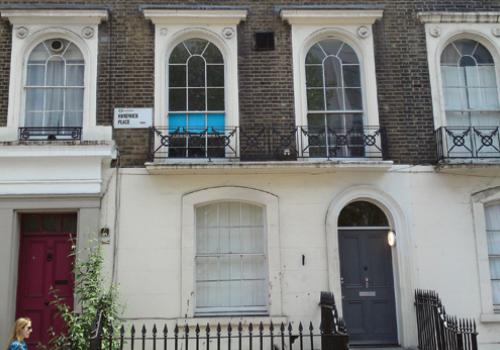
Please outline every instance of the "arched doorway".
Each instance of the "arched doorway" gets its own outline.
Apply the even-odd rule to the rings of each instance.
[[[338,221],[338,232],[342,295],[343,313],[349,333],[351,344],[356,345],[389,345],[398,343],[393,271],[391,247],[388,242],[387,238],[390,227],[387,217],[379,207],[367,201],[355,201],[344,207],[340,213]]]

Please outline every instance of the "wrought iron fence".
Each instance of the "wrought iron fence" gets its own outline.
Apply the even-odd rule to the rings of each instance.
[[[348,129],[318,128],[303,126],[292,127],[271,125],[254,125],[245,127],[208,128],[197,130],[158,128],[151,128],[150,161],[156,161],[179,158],[212,158],[239,159],[244,161],[259,160],[295,160],[301,158],[375,158],[382,159],[386,154],[385,133],[383,128],[376,126],[355,127]]]
[[[494,126],[490,127],[482,126],[467,126],[465,127],[451,126],[437,128],[436,133],[437,148],[438,160],[457,159],[500,158],[500,126]]]
[[[432,291],[418,290],[415,293],[415,302],[417,321],[419,350],[477,350],[477,334],[475,321],[471,319],[461,319],[446,314],[445,309],[437,293]]]
[[[47,140],[51,141],[60,140],[80,140],[82,132],[82,127],[19,127],[19,139],[24,141],[31,140]]]
[[[333,294],[329,292],[322,292],[320,300],[321,314],[321,325],[315,329],[311,321],[305,326],[300,322],[294,326],[290,323],[286,324],[282,322],[276,325],[271,321],[265,325],[261,321],[257,324],[241,321],[236,324],[229,323],[223,326],[218,322],[215,326],[208,323],[202,325],[196,324],[173,325],[171,330],[166,324],[159,328],[154,323],[149,331],[144,324],[139,330],[132,325],[126,329],[123,325],[118,329],[112,329],[103,323],[105,319],[102,312],[98,312],[93,326],[93,331],[89,338],[90,350],[158,349],[187,350],[208,350],[212,349],[221,350],[311,350],[315,349],[330,350],[348,350],[348,334],[343,320],[339,318]]]
[[[221,349],[228,350],[272,350],[287,349],[291,350],[320,349],[325,340],[333,345],[327,350],[348,350],[346,335],[341,333],[325,333],[320,328],[315,329],[311,323],[305,326],[300,323],[294,328],[291,323],[286,324],[282,323],[276,326],[272,323],[265,325],[261,322],[256,325],[239,323],[234,325],[228,324],[223,326],[219,323],[213,327],[209,324],[191,326],[187,325],[175,325],[171,331],[166,325],[160,328],[153,324],[149,331],[144,324],[139,330],[133,325],[128,329],[122,326],[112,337],[100,338],[100,333],[91,340],[91,350],[124,349],[144,349],[200,350]]]

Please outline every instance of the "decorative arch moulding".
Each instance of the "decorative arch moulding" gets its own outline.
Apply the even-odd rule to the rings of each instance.
[[[500,23],[500,12],[495,12],[490,12],[419,12],[417,16],[421,23]]]

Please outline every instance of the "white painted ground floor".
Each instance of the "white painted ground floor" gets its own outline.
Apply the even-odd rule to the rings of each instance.
[[[78,216],[77,241],[81,247],[102,228],[109,228],[110,238],[100,238],[106,253],[110,276],[118,283],[126,320],[145,324],[226,322],[232,320],[312,321],[319,325],[320,311],[318,304],[321,291],[333,291],[341,313],[347,312],[346,301],[354,300],[347,286],[355,286],[354,292],[358,297],[384,296],[383,305],[373,306],[379,323],[394,324],[393,340],[405,347],[415,347],[417,343],[416,322],[413,302],[415,288],[430,289],[439,293],[450,315],[475,318],[478,324],[480,350],[500,349],[500,313],[495,313],[495,305],[500,304],[500,287],[496,287],[496,251],[500,234],[500,181],[498,168],[472,168],[388,165],[383,167],[301,166],[196,167],[183,165],[162,169],[120,169],[103,171],[101,191],[92,195],[68,194],[0,195],[0,234],[4,243],[0,247],[0,298],[6,302],[0,304],[1,340],[15,316],[19,268],[19,255],[23,214],[73,212]],[[349,207],[358,202],[368,203],[380,211],[366,217]],[[364,307],[352,303],[350,320],[364,317]],[[395,232],[396,242],[391,248],[386,239],[388,231]]]

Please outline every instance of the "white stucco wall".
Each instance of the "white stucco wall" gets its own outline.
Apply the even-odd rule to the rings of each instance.
[[[336,248],[330,241],[337,242],[328,223],[337,220],[326,216],[336,201],[350,191],[364,187],[366,195],[376,197],[378,193],[399,208],[397,213],[389,213],[391,224],[395,226],[398,241],[393,251],[399,320],[399,337],[404,346],[413,346],[417,343],[413,303],[413,288],[428,288],[439,292],[450,314],[479,319],[481,312],[477,260],[471,202],[471,193],[500,185],[500,178],[494,174],[474,175],[437,173],[432,167],[395,166],[385,172],[375,172],[339,170],[333,173],[307,174],[258,174],[252,173],[227,175],[150,175],[143,169],[121,169],[120,184],[118,267],[117,279],[125,306],[125,318],[160,323],[164,321],[182,321],[190,296],[183,295],[180,284],[182,274],[181,257],[182,205],[183,196],[194,191],[221,186],[221,196],[224,192],[223,186],[240,186],[268,192],[277,197],[279,202],[279,219],[282,315],[270,313],[274,317],[285,316],[288,321],[310,320],[319,323],[319,309],[318,304],[320,291],[333,290],[340,305],[340,288]],[[493,342],[500,342],[500,323],[479,323],[481,350],[494,349]],[[302,266],[302,254],[307,262]]]

